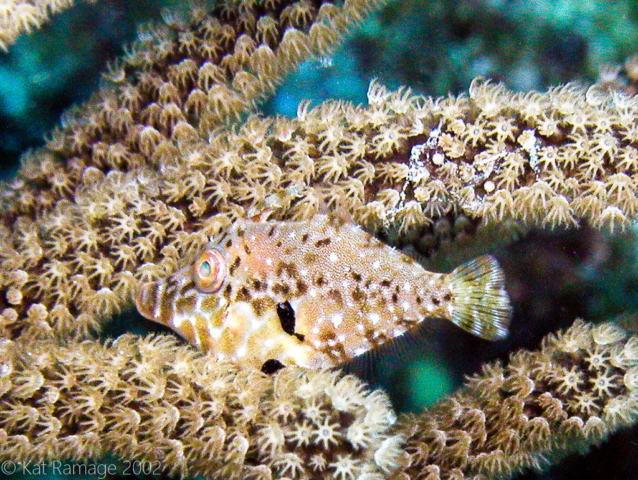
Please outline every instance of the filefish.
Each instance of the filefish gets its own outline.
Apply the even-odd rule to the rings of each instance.
[[[146,318],[167,326],[203,350],[213,352],[217,359],[259,368],[272,363],[317,368],[336,366],[394,339],[429,318],[446,318],[466,331],[488,340],[502,339],[507,335],[511,309],[509,299],[504,287],[504,274],[496,259],[488,255],[479,257],[457,268],[449,274],[433,273],[425,270],[416,260],[370,235],[355,224],[337,215],[316,215],[310,220],[296,221],[241,220],[211,241],[192,263],[160,281],[145,283],[139,288],[136,299],[137,310]]]

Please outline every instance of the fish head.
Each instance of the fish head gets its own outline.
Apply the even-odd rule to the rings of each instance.
[[[210,339],[221,335],[228,312],[229,302],[223,295],[224,287],[228,280],[228,264],[225,252],[208,245],[198,256],[195,261],[162,280],[142,284],[137,292],[136,305],[138,312],[147,319],[169,327],[190,342],[206,350],[210,350]]]
[[[247,254],[242,242],[222,247],[218,241],[208,245],[192,263],[162,280],[142,284],[137,292],[136,307],[140,314],[146,318],[169,327],[190,342],[205,351],[211,352],[220,360],[232,361],[243,365],[260,368],[269,360],[275,360],[283,365],[322,366],[323,359],[289,327],[290,311],[283,308],[281,304],[266,287],[269,266],[260,252],[255,251],[256,255]],[[237,265],[243,265],[239,271]]]

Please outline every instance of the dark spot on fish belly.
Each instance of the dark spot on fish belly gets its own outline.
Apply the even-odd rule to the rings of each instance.
[[[329,298],[335,302],[338,306],[342,307],[343,305],[343,301],[342,296],[339,290],[335,289],[332,289],[328,291],[327,296]]]
[[[324,345],[324,346],[319,350],[331,359],[334,364],[338,364],[343,362],[347,356],[343,345],[339,340],[338,342],[334,332],[327,332],[319,336],[320,339]]]
[[[331,243],[331,239],[328,237],[326,237],[315,242],[315,246],[318,248],[326,246],[330,244]]]
[[[306,243],[309,237],[309,235],[310,234],[306,233],[302,235],[301,239],[302,243]]]
[[[244,244],[244,250],[247,255],[250,255],[251,253],[251,251],[249,247],[245,242]]]
[[[381,286],[386,288],[390,286],[391,282],[389,279],[385,279],[380,282],[380,284]]]
[[[445,294],[443,298],[444,301],[448,302],[452,300],[452,294],[448,292],[448,293]]]
[[[252,287],[255,291],[259,291],[263,290],[266,286],[266,284],[258,279],[252,279],[251,284],[252,282]]]
[[[387,330],[368,329],[365,333],[365,336],[371,348],[375,348],[382,345],[392,339],[392,338]]]
[[[320,274],[315,280],[315,284],[320,287],[322,287],[326,285],[327,283],[327,281],[324,276]]]
[[[436,297],[433,297],[432,299],[432,303],[436,306],[440,305],[440,299]]]
[[[299,340],[303,341],[305,336],[295,333],[295,329],[296,321],[295,314],[294,310],[288,301],[285,302],[279,303],[277,305],[277,313],[279,317],[282,328],[287,334],[296,336]]]
[[[269,359],[262,365],[261,370],[264,373],[268,375],[275,373],[281,369],[285,368],[285,367],[282,363],[277,360],[273,359]]]
[[[282,283],[278,283],[274,285],[273,284],[272,291],[275,293],[284,297],[287,297],[290,293],[290,287],[286,284]]]
[[[297,272],[296,270],[296,266],[292,263],[280,262],[277,267],[276,271],[276,275],[280,277],[284,273],[286,273],[289,277],[293,278],[295,277]]]
[[[359,282],[362,280],[362,276],[358,273],[353,271],[351,271],[351,275],[353,279],[357,282]]]
[[[392,296],[392,302],[396,304],[398,301],[398,295],[397,293],[393,293]]]
[[[226,242],[225,246],[226,248],[230,248],[232,245],[232,239],[228,239]]]
[[[245,287],[242,287],[238,292],[236,297],[237,301],[249,302],[250,298],[251,298],[249,290]]]
[[[295,322],[295,316],[294,311],[290,303],[286,301],[277,304],[277,313],[279,317],[281,325],[283,330],[290,335],[294,334]]]
[[[256,316],[262,316],[266,309],[271,306],[274,302],[267,297],[254,298],[256,299],[251,300],[251,305]]]
[[[267,235],[270,237],[272,237],[274,235],[276,228],[276,226],[274,225],[272,225],[269,230]]]

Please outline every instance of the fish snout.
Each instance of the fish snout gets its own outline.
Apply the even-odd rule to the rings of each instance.
[[[156,317],[158,297],[157,292],[158,286],[158,282],[146,282],[139,287],[135,301],[138,312],[144,317],[153,321],[157,321]]]

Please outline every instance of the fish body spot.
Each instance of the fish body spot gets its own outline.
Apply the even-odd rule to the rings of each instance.
[[[278,303],[276,307],[281,326],[285,333],[291,335],[295,335],[295,323],[296,325],[295,313],[290,303],[286,301],[287,302]]]
[[[331,239],[328,237],[315,241],[315,247],[319,248],[327,246],[331,243]]]
[[[264,374],[269,375],[277,372],[285,367],[281,362],[275,359],[269,359],[262,365],[261,370]]]

